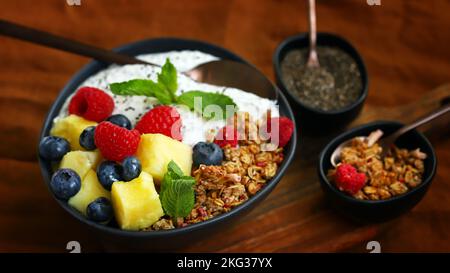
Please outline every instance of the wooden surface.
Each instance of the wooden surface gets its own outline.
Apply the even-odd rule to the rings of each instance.
[[[317,152],[332,136],[311,139],[300,132],[301,146],[292,165],[283,179],[267,200],[235,226],[184,251],[262,251],[266,252],[287,251],[365,251],[366,241],[374,239],[380,241],[383,251],[450,251],[450,185],[447,180],[450,173],[450,144],[448,128],[449,122],[440,120],[438,128],[428,132],[439,159],[438,170],[431,189],[420,204],[409,213],[391,222],[378,226],[356,225],[338,216],[328,207],[320,190],[316,175]],[[189,1],[112,1],[81,1],[81,6],[69,7],[64,0],[34,1],[1,1],[0,17],[107,48],[145,38],[173,36],[199,39],[218,44],[232,50],[257,65],[263,72],[272,77],[272,55],[277,45],[286,37],[307,30],[305,1],[231,0],[201,0]],[[64,252],[67,241],[76,240],[81,243],[83,251],[103,251],[102,245],[76,221],[56,205],[43,183],[36,160],[36,148],[39,131],[46,113],[59,91],[75,72],[90,60],[6,38],[0,36],[0,219],[0,251],[29,252]],[[411,119],[430,107],[425,98],[447,94],[448,86],[433,92],[429,91],[450,81],[449,18],[450,1],[419,1],[381,0],[381,6],[368,6],[364,0],[346,0],[342,1],[320,0],[318,4],[318,30],[339,33],[353,43],[366,61],[370,79],[369,97],[363,113],[356,123],[382,118]]]

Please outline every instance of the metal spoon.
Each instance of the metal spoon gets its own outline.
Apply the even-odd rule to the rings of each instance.
[[[181,73],[197,81],[217,85],[237,88],[254,93],[260,96],[274,100],[278,99],[278,93],[274,84],[263,74],[253,66],[246,64],[228,60],[218,60],[201,64],[188,71]],[[0,34],[57,49],[96,59],[107,63],[126,64],[143,64],[161,67],[160,65],[148,62],[123,54],[85,44],[49,33],[13,23],[4,20],[0,20]]]
[[[315,0],[309,0],[308,3],[309,25],[309,54],[307,62],[307,66],[311,68],[314,67],[320,67],[319,62],[318,55],[316,50],[317,36],[316,19],[316,15]]]
[[[450,111],[450,104],[438,109],[429,114],[426,115],[409,124],[402,127],[393,133],[385,137],[380,139],[383,134],[382,130],[377,130],[371,133],[368,137],[364,136],[360,136],[356,137],[363,141],[367,141],[369,146],[370,146],[379,139],[378,143],[382,149],[381,158],[385,158],[384,157],[389,149],[395,142],[399,137],[408,132],[422,125],[427,123],[436,118]],[[336,167],[340,160],[340,156],[343,148],[349,146],[354,138],[342,143],[334,150],[330,158],[332,166]]]
[[[306,65],[307,69],[305,72],[305,77],[314,79],[315,85],[319,85],[322,84],[324,89],[329,91],[333,91],[335,83],[334,77],[324,68],[320,66],[317,50],[317,30],[316,9],[315,0],[308,0],[308,4],[309,40],[309,48],[308,57]]]

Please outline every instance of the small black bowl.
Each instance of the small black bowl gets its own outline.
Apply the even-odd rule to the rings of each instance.
[[[355,220],[365,222],[377,222],[391,219],[411,209],[422,199],[431,183],[436,171],[437,161],[435,153],[431,144],[423,134],[415,130],[408,133],[399,138],[395,144],[401,148],[413,149],[420,148],[421,151],[428,155],[424,162],[424,169],[423,180],[421,184],[404,194],[389,199],[376,201],[358,200],[338,190],[327,178],[327,172],[332,166],[330,160],[331,155],[337,146],[343,142],[357,136],[366,136],[371,132],[379,128],[387,135],[400,128],[403,124],[392,121],[377,121],[350,130],[340,135],[331,141],[323,150],[320,155],[318,169],[318,173],[321,185],[333,208]]]
[[[276,82],[279,87],[287,97],[292,107],[300,126],[305,129],[314,133],[325,133],[342,128],[356,117],[361,110],[368,93],[368,77],[365,65],[360,55],[354,47],[347,41],[336,35],[328,33],[317,33],[317,46],[329,46],[338,48],[349,54],[356,62],[362,78],[362,89],[359,98],[350,105],[342,109],[334,111],[324,111],[312,108],[302,103],[295,94],[288,90],[282,80],[281,63],[288,52],[294,49],[299,49],[309,47],[309,40],[307,32],[299,35],[290,37],[283,41],[277,48],[273,57],[273,63],[275,72]]]
[[[109,251],[145,251],[149,250],[164,251],[174,250],[198,242],[212,234],[216,234],[231,224],[237,221],[266,198],[280,181],[292,160],[296,149],[297,133],[295,129],[291,139],[285,147],[285,159],[281,164],[277,173],[261,190],[244,203],[228,212],[203,222],[176,229],[148,232],[130,231],[122,230],[115,226],[98,224],[87,219],[65,202],[54,198],[61,207],[87,227],[96,232],[98,236],[106,246]],[[230,51],[212,44],[194,40],[171,38],[159,38],[140,41],[128,44],[116,49],[116,51],[134,56],[142,54],[166,52],[177,50],[197,50],[225,59],[246,63],[249,63]],[[104,63],[93,61],[80,70],[67,84],[62,90],[50,109],[44,122],[40,136],[40,140],[49,134],[54,119],[67,99],[85,79],[108,66]],[[280,91],[278,99],[280,114],[295,121],[293,113],[284,95]],[[53,171],[50,162],[39,158],[40,167],[45,182],[48,188]]]

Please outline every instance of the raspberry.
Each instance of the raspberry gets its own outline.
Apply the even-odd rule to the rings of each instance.
[[[138,147],[140,139],[140,133],[136,130],[129,130],[106,121],[102,122],[96,127],[94,136],[95,144],[99,149],[103,157],[109,160],[117,161],[121,161],[125,158],[129,156],[134,155]]]
[[[289,118],[285,117],[276,117],[271,119],[267,123],[266,128],[260,131],[267,137],[264,133],[268,133],[268,138],[274,143],[278,143],[278,147],[284,147],[289,141],[293,133],[294,127],[294,123]],[[275,129],[272,133],[272,126]],[[278,135],[277,133],[278,130]]]
[[[90,87],[81,87],[77,92],[72,98],[69,104],[69,114],[74,114],[82,117],[88,120],[99,122],[104,120],[111,115],[114,108],[114,102],[112,98],[107,94],[101,90],[96,88]]]
[[[168,106],[157,106],[146,113],[136,125],[135,128],[137,130],[142,134],[151,133],[159,133],[180,141],[182,141],[181,128],[182,124],[180,115],[176,109],[172,107]]]
[[[341,190],[353,195],[357,193],[364,185],[366,181],[366,177],[364,173],[358,173],[356,169],[350,164],[343,163],[338,166],[336,170],[335,177],[336,186]]]
[[[238,135],[237,128],[233,126],[229,125],[228,125],[220,129],[215,138],[214,142],[222,148],[228,145],[232,147],[236,147],[238,143]]]

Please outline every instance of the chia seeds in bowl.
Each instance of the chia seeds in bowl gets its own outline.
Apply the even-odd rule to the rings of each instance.
[[[337,111],[349,106],[357,100],[361,94],[363,84],[360,72],[356,61],[347,53],[339,48],[328,46],[318,46],[317,49],[320,64],[320,68],[311,68],[306,66],[308,55],[308,48],[293,49],[287,53],[281,62],[281,76],[286,88],[292,92],[304,104],[312,108],[324,111]]]
[[[341,129],[359,115],[368,93],[368,86],[369,80],[363,59],[350,42],[335,34],[319,32],[317,36],[318,53],[320,64],[318,71],[307,71],[310,76],[303,78],[302,68],[306,69],[307,52],[309,47],[309,35],[305,33],[289,37],[279,44],[275,52],[273,58],[276,82],[281,91],[287,96],[294,110],[296,117],[300,120],[299,125],[309,135],[325,135]],[[315,84],[313,76],[317,76],[322,85]],[[353,91],[342,94],[343,85],[348,86],[344,89]],[[343,73],[346,67],[350,67],[351,73]],[[307,90],[303,86],[313,87]],[[323,90],[317,92],[316,88]]]

